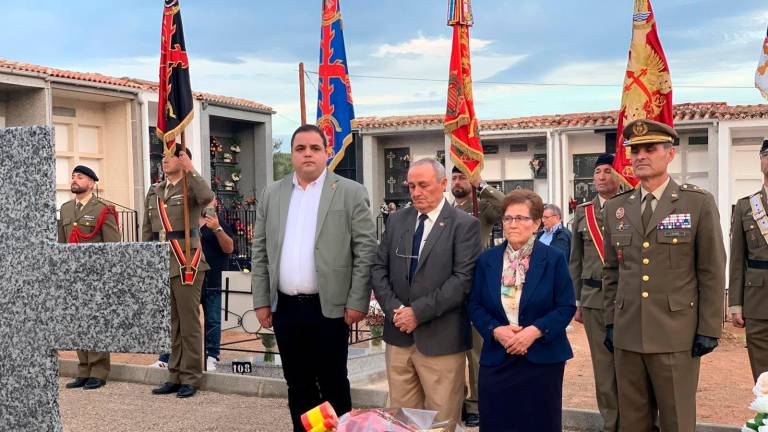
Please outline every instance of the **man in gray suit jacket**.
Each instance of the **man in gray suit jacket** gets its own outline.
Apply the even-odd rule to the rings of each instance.
[[[460,421],[464,390],[465,352],[472,347],[471,329],[464,303],[471,288],[475,261],[481,250],[479,221],[467,213],[448,204],[444,197],[447,180],[444,166],[432,159],[423,159],[412,164],[407,179],[413,206],[390,215],[372,270],[372,284],[376,296],[385,313],[384,339],[387,344],[386,358],[391,406],[424,409],[438,411],[438,420]]]
[[[328,400],[340,416],[351,409],[350,385],[347,376],[347,346],[349,326],[363,319],[368,312],[370,299],[370,270],[376,250],[375,228],[366,191],[364,186],[326,171],[327,141],[322,131],[314,125],[304,125],[297,129],[291,140],[291,156],[294,173],[265,189],[257,210],[253,243],[252,286],[255,311],[262,327],[274,329],[288,390],[288,401],[295,431],[304,431],[300,418],[303,413]]]

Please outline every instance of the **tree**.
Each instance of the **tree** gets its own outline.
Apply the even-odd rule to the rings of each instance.
[[[284,153],[280,151],[283,141],[281,138],[273,138],[273,180],[280,180],[292,171],[292,167],[290,153]]]

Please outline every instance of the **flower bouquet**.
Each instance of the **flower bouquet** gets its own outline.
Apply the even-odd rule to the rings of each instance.
[[[381,346],[381,338],[383,334],[383,326],[385,318],[385,315],[383,310],[372,294],[369,306],[369,311],[364,321],[370,330],[371,334],[371,345],[376,346]]]
[[[437,412],[423,410],[403,408],[399,409],[368,409],[354,410],[339,418],[335,431],[340,432],[446,432],[450,430],[451,422],[434,422]],[[460,426],[456,426],[456,431],[464,431]]]
[[[756,397],[749,407],[749,409],[757,413],[755,417],[747,421],[745,425],[741,429],[742,432],[751,432],[755,431],[762,432],[768,432],[768,372],[761,374],[758,378],[757,382],[753,389],[753,393]]]
[[[328,402],[324,403],[302,415],[301,419],[305,430],[309,432],[446,432],[450,430],[451,422],[434,422],[438,412],[403,408],[399,409],[364,409],[354,410],[338,418],[332,407]],[[458,424],[455,429],[456,432],[462,432],[465,430]]]
[[[529,165],[534,174],[534,175],[538,175],[539,172],[543,166],[543,161],[540,159],[533,158],[530,162],[529,160]]]

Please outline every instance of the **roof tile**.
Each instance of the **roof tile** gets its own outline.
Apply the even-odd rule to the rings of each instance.
[[[95,73],[79,72],[53,68],[25,63],[0,59],[0,71],[4,70],[28,72],[59,78],[69,79],[136,89],[151,91],[157,91],[160,86],[157,82],[150,81],[127,77],[122,77],[118,78]],[[199,100],[226,105],[246,108],[269,112],[273,112],[272,108],[263,104],[245,99],[218,95],[200,92],[193,92],[193,96]]]
[[[480,120],[479,124],[481,131],[553,128],[599,127],[616,126],[618,111],[614,111],[576,113],[532,116],[503,119]],[[768,119],[768,104],[752,105],[737,105],[731,106],[724,102],[705,102],[676,104],[673,109],[676,121],[697,120]],[[355,120],[354,127],[365,130],[415,128],[425,128],[432,129],[441,127],[443,123],[443,115],[415,115],[413,116],[363,117]]]

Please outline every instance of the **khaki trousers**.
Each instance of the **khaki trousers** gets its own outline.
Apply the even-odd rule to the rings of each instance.
[[[745,319],[746,329],[746,338],[749,359],[754,381],[756,382],[761,373],[768,371],[768,320],[756,319],[749,319]]]
[[[603,432],[618,432],[619,422],[618,391],[613,353],[609,352],[604,345],[605,333],[604,314],[602,310],[582,307],[582,316],[590,350],[594,375],[598,408],[604,421]]]
[[[78,372],[77,377],[82,378],[97,378],[106,381],[110,371],[110,352],[99,352],[83,351],[77,350],[78,364]]]
[[[168,382],[191,385],[195,388],[199,387],[202,376],[202,335],[199,309],[204,272],[198,272],[193,285],[182,285],[180,277],[174,277],[170,279],[171,289],[171,354],[168,366],[169,374]]]
[[[658,406],[660,428],[661,432],[694,432],[696,427],[696,395],[700,366],[700,358],[693,358],[690,351],[685,351],[670,353],[645,354],[615,349],[615,359],[619,397],[619,409],[621,413],[621,432],[646,432],[655,430],[653,413]]]
[[[385,355],[390,396],[390,406],[394,408],[411,408],[438,411],[436,421],[450,420],[460,425],[465,381],[465,352],[440,356],[427,356],[420,353],[415,345],[405,348],[387,344]]]
[[[479,391],[478,381],[479,375],[479,363],[483,341],[482,337],[473,326],[472,331],[473,348],[466,352],[466,356],[468,367],[469,390],[466,394],[463,407],[466,413],[479,415],[478,405]]]

